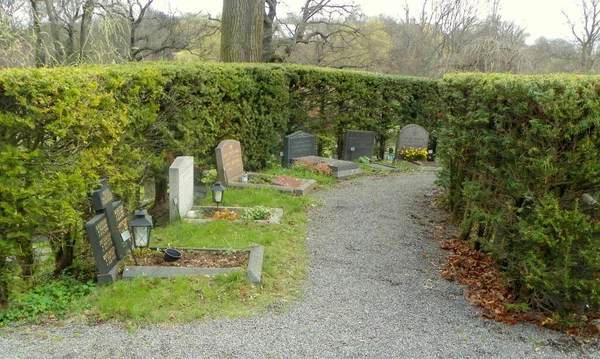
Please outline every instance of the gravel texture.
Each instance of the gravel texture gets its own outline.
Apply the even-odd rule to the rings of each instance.
[[[106,324],[91,327],[71,324],[63,327],[23,327],[3,331],[0,337],[0,358],[9,358],[600,358],[600,346],[593,341],[571,338],[556,332],[530,325],[504,325],[479,317],[477,309],[468,304],[459,285],[441,279],[436,266],[444,254],[432,238],[434,226],[440,221],[440,217],[426,196],[433,188],[434,175],[430,173],[410,173],[396,176],[380,177],[364,177],[343,182],[334,189],[317,193],[326,203],[311,213],[307,241],[311,255],[309,278],[303,298],[288,307],[250,318],[216,320],[178,326],[152,326],[130,332],[118,325]]]

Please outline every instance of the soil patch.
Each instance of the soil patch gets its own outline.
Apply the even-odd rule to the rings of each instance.
[[[139,266],[170,267],[216,268],[232,268],[245,267],[248,262],[249,254],[247,251],[226,252],[221,251],[201,250],[179,250],[182,254],[182,258],[174,262],[164,262],[164,252],[154,251],[144,251],[140,254],[136,254],[136,258]],[[132,263],[128,265],[134,265]]]

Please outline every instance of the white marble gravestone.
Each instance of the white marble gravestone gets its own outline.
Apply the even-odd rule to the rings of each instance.
[[[192,208],[194,199],[194,159],[190,156],[180,156],[175,159],[169,169],[169,217],[171,221],[181,218]]]

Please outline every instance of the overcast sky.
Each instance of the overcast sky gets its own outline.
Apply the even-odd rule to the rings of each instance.
[[[503,20],[511,20],[520,26],[525,27],[530,36],[527,43],[531,43],[540,36],[550,38],[563,38],[571,40],[572,35],[561,12],[563,9],[569,13],[576,14],[575,0],[501,0]],[[222,0],[155,0],[155,4],[162,9],[166,9],[166,3],[170,3],[171,8],[177,10],[185,12],[194,12],[207,11],[214,15],[222,13]],[[382,14],[395,17],[399,16],[403,11],[404,0],[354,0],[355,4],[360,5],[364,13],[371,16]],[[284,0],[282,5],[279,5],[278,10],[283,9],[298,13],[304,0]],[[416,12],[423,0],[406,0],[410,8],[414,8]],[[483,3],[487,0],[479,0]],[[340,0],[339,2],[349,2]]]

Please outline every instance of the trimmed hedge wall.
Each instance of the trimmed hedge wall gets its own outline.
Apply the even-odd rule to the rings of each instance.
[[[448,189],[447,201],[453,217],[461,223],[463,239],[470,238],[494,257],[505,273],[508,281],[522,300],[537,308],[560,313],[579,313],[600,308],[600,258],[599,253],[600,229],[596,200],[600,194],[600,78],[568,75],[531,76],[456,74],[443,78],[442,89],[448,119],[437,154],[445,168],[439,182]]]
[[[87,196],[99,178],[107,177],[116,194],[130,205],[135,204],[144,178],[153,178],[164,186],[169,163],[176,155],[192,155],[200,167],[214,164],[214,148],[223,139],[232,138],[242,142],[245,167],[252,171],[263,168],[271,161],[278,162],[283,136],[299,129],[318,135],[321,151],[330,151],[341,138],[345,129],[376,130],[383,151],[386,139],[391,138],[403,124],[417,123],[429,128],[436,128],[438,89],[436,80],[395,77],[366,73],[281,65],[142,63],[115,66],[41,69],[7,69],[0,72],[0,307],[6,306],[8,284],[13,275],[30,276],[35,268],[31,238],[44,236],[49,238],[56,260],[56,272],[71,266],[76,251],[84,248],[83,222],[91,217]],[[5,261],[15,255],[19,261]]]
[[[214,166],[214,148],[222,139],[233,138],[242,142],[245,166],[250,170],[258,170],[273,162],[277,163],[283,136],[299,129],[317,135],[321,154],[341,151],[344,129],[372,130],[378,133],[379,153],[382,157],[386,140],[394,136],[403,124],[414,123],[424,126],[441,142],[437,155],[444,166],[439,183],[447,188],[446,199],[453,218],[461,224],[461,238],[471,240],[494,257],[521,300],[550,311],[577,313],[600,309],[599,213],[594,198],[599,198],[599,160],[600,80],[596,77],[575,76],[449,75],[441,81],[307,67],[276,65],[147,63],[100,67],[0,70],[0,307],[7,307],[9,286],[15,275],[30,277],[35,269],[32,238],[47,236],[54,252],[57,273],[72,265],[75,253],[86,250],[83,224],[91,215],[87,197],[98,178],[107,177],[118,196],[130,205],[137,202],[140,184],[148,177],[165,186],[168,166],[176,155],[193,155],[199,167]]]

